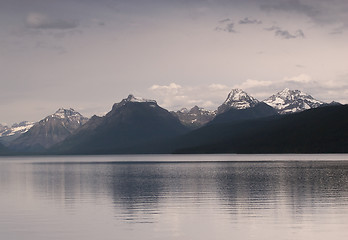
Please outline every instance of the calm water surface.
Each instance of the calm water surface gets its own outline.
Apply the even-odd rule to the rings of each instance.
[[[141,156],[45,157],[0,158],[0,239],[9,240],[85,239],[190,239],[268,239],[348,239],[348,155],[258,155],[154,156]]]

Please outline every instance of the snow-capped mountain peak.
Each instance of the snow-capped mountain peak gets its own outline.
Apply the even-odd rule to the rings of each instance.
[[[35,123],[33,122],[24,121],[19,123],[14,123],[11,127],[3,126],[0,129],[0,137],[18,136],[28,131]]]
[[[240,89],[232,89],[232,90],[228,95],[228,96],[224,102],[218,109],[218,113],[221,113],[231,108],[238,109],[244,109],[252,107],[253,107],[260,102],[259,101],[246,93],[246,92]]]
[[[181,109],[176,112],[178,112],[184,114],[186,114],[190,111],[186,108],[181,108]]]
[[[61,119],[69,118],[74,117],[82,117],[82,115],[74,110],[75,109],[70,108],[70,109],[59,108],[55,113],[50,116],[51,117]]]
[[[283,89],[283,90],[279,92],[279,96],[280,96],[285,99],[292,99],[292,100],[296,99],[301,96],[302,96],[313,99],[313,97],[299,90],[291,90],[288,88],[287,88]]]
[[[34,124],[27,133],[23,134],[16,139],[10,143],[10,148],[20,150],[18,151],[25,150],[36,151],[39,149],[46,149],[63,140],[89,120],[85,117],[71,108],[69,109],[59,108],[55,113],[50,115],[46,117],[40,121]]]
[[[302,111],[308,109],[315,108],[325,104],[324,102],[314,99],[312,96],[305,93],[299,90],[291,90],[287,88],[285,88],[285,89],[270,97],[263,101],[265,102],[265,103],[274,108],[281,114],[284,114],[297,112]]]
[[[121,107],[129,103],[150,103],[151,108],[152,107],[156,107],[157,103],[155,100],[146,99],[138,97],[133,96],[135,95],[129,94],[127,98],[123,99],[121,102],[117,103],[114,104],[112,108],[114,110],[116,110]]]
[[[49,125],[53,124],[53,122],[60,122],[60,124],[66,125],[69,129],[69,131],[71,127],[72,130],[76,129],[81,125],[83,125],[89,119],[85,117],[78,112],[71,108],[67,109],[63,108],[59,108],[55,113],[48,116],[43,119],[39,122],[41,126],[42,125],[48,124]]]
[[[135,95],[130,94],[126,99],[123,99],[127,102],[147,102],[156,103],[156,101],[154,100],[146,99],[138,97],[133,96]]]

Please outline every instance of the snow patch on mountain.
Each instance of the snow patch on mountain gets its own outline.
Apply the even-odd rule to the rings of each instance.
[[[140,103],[145,102],[156,103],[156,101],[154,100],[146,99],[138,97],[133,96],[135,95],[130,94],[126,99],[124,99],[125,101],[130,102],[135,102]]]
[[[181,109],[176,112],[178,112],[184,114],[186,114],[190,111],[186,108],[181,108]]]
[[[151,104],[149,106],[154,108],[155,107],[157,106],[157,102],[154,100],[146,99],[138,97],[133,96],[135,95],[129,94],[127,98],[123,99],[121,102],[113,104],[112,110],[116,111],[116,110],[125,105],[129,103],[147,103]]]
[[[8,127],[4,124],[5,125],[1,124],[0,124],[0,135],[1,137],[1,133],[4,131],[8,129]]]
[[[285,114],[298,112],[313,108],[316,108],[327,103],[314,99],[312,96],[305,93],[299,90],[291,90],[287,88],[285,88],[285,89],[270,97],[263,101],[264,102],[270,106],[274,108],[281,114]]]
[[[55,113],[45,118],[45,119],[50,118],[67,119],[75,119],[84,118],[80,113],[75,111],[75,110],[71,108],[69,109],[59,108]]]
[[[6,137],[10,136],[19,135],[24,133],[28,131],[35,123],[33,122],[24,121],[22,122],[13,124],[11,127],[3,126],[1,124],[0,133],[0,137]]]
[[[254,106],[259,103],[259,101],[246,93],[246,92],[240,89],[231,89],[233,90],[229,93],[227,98],[222,105],[218,107],[217,113],[219,114],[224,112],[231,108],[238,109],[246,109]]]

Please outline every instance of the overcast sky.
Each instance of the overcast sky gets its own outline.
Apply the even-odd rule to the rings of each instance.
[[[330,102],[334,100],[348,104],[348,0],[342,0],[97,0],[0,0],[0,76],[1,80],[0,97],[0,123],[10,124],[24,120],[37,121],[54,112],[60,107],[73,108],[88,117],[94,114],[101,115],[110,110],[112,105],[132,93],[137,96],[157,100],[160,106],[173,110],[196,105],[209,109],[214,109],[223,102],[232,88],[241,88],[261,101],[286,87],[305,91],[320,100]]]

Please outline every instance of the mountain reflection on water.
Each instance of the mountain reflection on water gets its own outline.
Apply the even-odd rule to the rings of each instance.
[[[316,161],[210,162],[112,162],[63,162],[41,161],[40,162],[8,163],[1,163],[0,187],[14,196],[20,191],[24,197],[19,201],[37,201],[48,207],[58,208],[67,212],[62,218],[72,215],[85,216],[81,206],[98,209],[98,215],[102,210],[112,215],[115,229],[107,231],[116,231],[124,235],[123,239],[133,239],[128,235],[130,230],[124,229],[124,224],[133,223],[131,233],[139,232],[139,237],[148,231],[156,235],[142,237],[148,239],[159,239],[164,236],[170,236],[169,239],[191,239],[195,236],[199,239],[210,239],[209,231],[213,228],[221,235],[218,239],[229,239],[234,236],[245,239],[265,239],[271,237],[286,239],[312,237],[319,239],[329,236],[348,237],[348,230],[344,230],[348,223],[348,161]],[[99,231],[95,225],[95,231]]]

